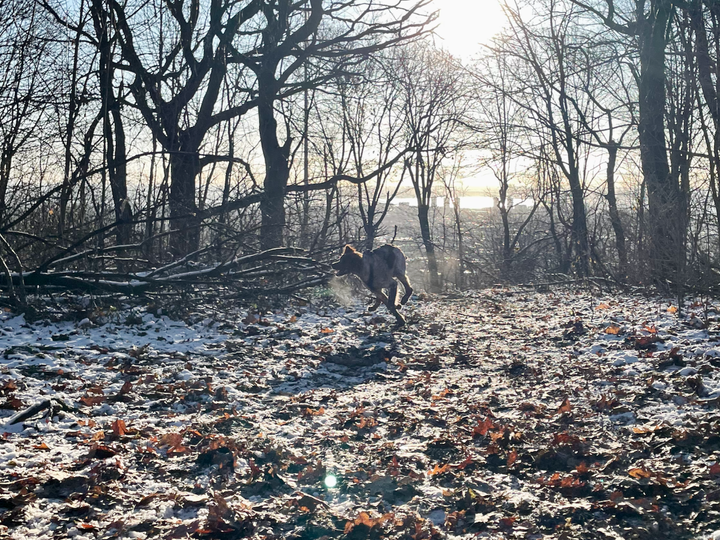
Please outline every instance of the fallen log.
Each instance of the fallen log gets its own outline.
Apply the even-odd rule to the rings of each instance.
[[[73,406],[64,401],[63,399],[55,397],[55,398],[46,399],[34,404],[12,416],[6,423],[8,426],[16,424],[28,419],[47,409],[50,411],[50,416],[55,408],[69,412],[75,410],[76,410]]]

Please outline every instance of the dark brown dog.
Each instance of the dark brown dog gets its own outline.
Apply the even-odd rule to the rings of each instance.
[[[374,250],[361,253],[350,246],[346,245],[339,261],[331,265],[337,272],[338,276],[349,274],[357,275],[363,283],[376,297],[376,303],[368,308],[371,312],[376,310],[381,303],[385,304],[390,312],[394,315],[399,323],[404,324],[405,320],[397,310],[408,301],[413,291],[405,274],[406,270],[406,259],[401,250],[391,245],[384,245]],[[397,305],[398,282],[393,278],[398,279],[403,285],[405,292],[401,300],[401,304]],[[388,289],[388,294],[383,293],[383,289]]]

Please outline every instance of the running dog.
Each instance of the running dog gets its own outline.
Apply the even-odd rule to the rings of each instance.
[[[387,244],[374,250],[361,253],[349,245],[346,245],[338,262],[331,265],[337,272],[338,277],[348,274],[357,275],[368,289],[373,293],[376,298],[375,304],[369,307],[369,312],[377,309],[382,302],[396,318],[398,323],[404,324],[406,319],[397,311],[401,306],[406,304],[412,294],[413,290],[406,275],[406,258],[401,250],[391,245]],[[403,285],[405,292],[399,305],[397,305],[398,282],[394,278],[398,279]],[[383,293],[383,289],[388,289],[388,294]]]

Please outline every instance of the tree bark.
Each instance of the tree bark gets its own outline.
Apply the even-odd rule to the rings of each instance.
[[[286,219],[284,203],[285,199],[285,192],[289,176],[289,156],[290,138],[282,145],[278,142],[277,129],[274,108],[275,95],[274,64],[265,68],[258,78],[258,92],[260,96],[258,103],[259,134],[264,158],[265,166],[264,192],[260,202],[261,216],[261,231],[260,244],[262,250],[279,247],[283,244]]]
[[[201,169],[198,152],[185,152],[179,151],[170,154],[170,178],[171,182],[169,198],[171,229],[175,231],[170,237],[170,251],[173,256],[178,257],[183,256],[198,249],[200,234],[199,228],[200,224],[197,215],[198,210],[195,199],[195,179]]]
[[[418,204],[418,216],[421,232],[421,237],[425,248],[428,261],[428,268],[430,276],[430,287],[432,292],[440,292],[440,285],[438,267],[434,244],[432,240],[429,219],[429,205]]]
[[[641,161],[648,194],[650,246],[649,261],[654,277],[660,280],[677,280],[680,259],[683,255],[682,247],[684,234],[680,212],[680,193],[677,185],[672,182],[668,162],[665,131],[666,78],[665,73],[665,56],[667,29],[672,9],[672,0],[652,0],[649,17],[639,20],[640,56],[641,70],[639,82],[639,134]]]
[[[625,279],[627,275],[628,264],[624,230],[617,206],[617,202],[615,190],[615,171],[618,149],[617,145],[612,141],[607,145],[608,155],[608,159],[606,180],[607,184],[607,193],[606,198],[608,202],[610,220],[614,231],[619,262],[619,271],[621,279]]]

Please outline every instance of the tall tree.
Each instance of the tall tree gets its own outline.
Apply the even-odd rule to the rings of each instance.
[[[656,279],[678,281],[683,267],[685,226],[685,195],[682,190],[678,178],[671,175],[666,134],[666,54],[675,7],[688,5],[683,0],[634,0],[632,7],[619,14],[614,0],[604,0],[600,7],[580,0],[571,0],[577,5],[598,17],[607,27],[621,35],[637,38],[639,69],[637,73],[638,101],[638,131],[642,169],[647,190],[649,207],[650,257],[650,267]]]
[[[532,10],[540,10],[528,17],[523,9],[508,9],[512,39],[501,43],[506,48],[497,52],[509,55],[523,62],[528,68],[517,73],[515,83],[518,88],[518,102],[535,121],[538,136],[545,139],[551,152],[551,158],[566,180],[570,189],[572,209],[571,235],[572,259],[575,270],[581,275],[588,275],[590,268],[590,251],[585,203],[585,187],[581,172],[581,137],[583,129],[576,110],[579,106],[583,110],[587,105],[578,89],[577,77],[582,68],[581,45],[573,29],[577,20],[575,11],[562,0],[548,0],[528,7]],[[519,77],[530,77],[526,81]]]
[[[235,101],[219,104],[223,80],[228,74],[231,43],[242,35],[241,28],[259,14],[263,2],[254,0],[244,4],[223,0],[200,1],[166,0],[159,10],[170,16],[159,20],[151,4],[143,3],[137,6],[109,0],[116,28],[122,59],[118,67],[132,75],[129,88],[133,98],[131,105],[137,109],[155,138],[169,155],[170,179],[169,204],[173,233],[169,247],[176,257],[198,249],[200,236],[197,202],[195,198],[196,178],[204,166],[217,160],[218,156],[200,156],[200,149],[209,131],[220,123],[245,114],[257,104],[250,92],[241,92]],[[150,48],[153,39],[162,40],[164,55],[159,59],[149,51],[158,49],[158,43]],[[162,24],[157,33],[147,31],[155,24]]]
[[[480,58],[473,68],[473,75],[476,82],[474,105],[477,110],[476,129],[480,135],[479,145],[486,155],[482,163],[490,168],[498,183],[498,200],[497,207],[500,214],[502,226],[502,242],[499,270],[501,275],[507,280],[512,276],[515,254],[524,230],[530,222],[540,202],[536,195],[532,209],[516,227],[511,221],[514,207],[511,195],[511,184],[527,165],[523,160],[528,142],[524,120],[526,116],[525,109],[514,100],[515,77],[513,72],[520,67],[515,59],[505,54],[496,54],[491,51]]]
[[[260,205],[262,217],[261,234],[261,247],[268,248],[282,245],[285,222],[284,205],[290,170],[290,152],[291,138],[288,128],[282,138],[279,134],[276,113],[277,104],[291,95],[320,86],[340,75],[352,74],[368,56],[394,45],[412,40],[425,33],[427,25],[435,16],[420,16],[420,11],[428,4],[428,0],[413,2],[386,2],[382,0],[364,0],[360,2],[309,0],[294,2],[290,0],[268,0],[263,2],[260,9],[265,21],[256,47],[248,51],[233,50],[233,59],[250,69],[254,73],[257,85],[254,100],[257,106],[259,137],[265,163],[264,190]]]
[[[380,169],[402,151],[404,120],[401,89],[392,76],[393,57],[389,55],[367,65],[361,77],[343,78],[339,83],[339,96],[342,112],[342,126],[349,149],[353,172],[359,178],[365,177],[370,170]],[[365,237],[365,249],[371,250],[392,202],[401,187],[402,179],[395,178],[395,186],[390,186],[390,180],[396,172],[394,168],[387,168],[369,181],[357,184],[357,202]]]
[[[116,231],[117,243],[121,245],[130,243],[133,215],[127,187],[127,165],[125,130],[120,108],[122,87],[115,89],[114,47],[117,36],[113,30],[112,12],[107,11],[103,0],[91,0],[90,7],[99,55],[98,72],[105,152],[105,161],[112,195],[115,220],[118,224]]]
[[[439,291],[441,286],[435,244],[431,228],[430,214],[434,193],[434,184],[443,160],[461,147],[460,128],[468,108],[468,95],[464,86],[466,82],[465,72],[450,54],[431,48],[427,43],[405,49],[397,68],[398,77],[402,86],[408,144],[413,150],[406,161],[406,168],[413,187],[418,207],[418,217],[423,245],[427,256],[431,291]]]

